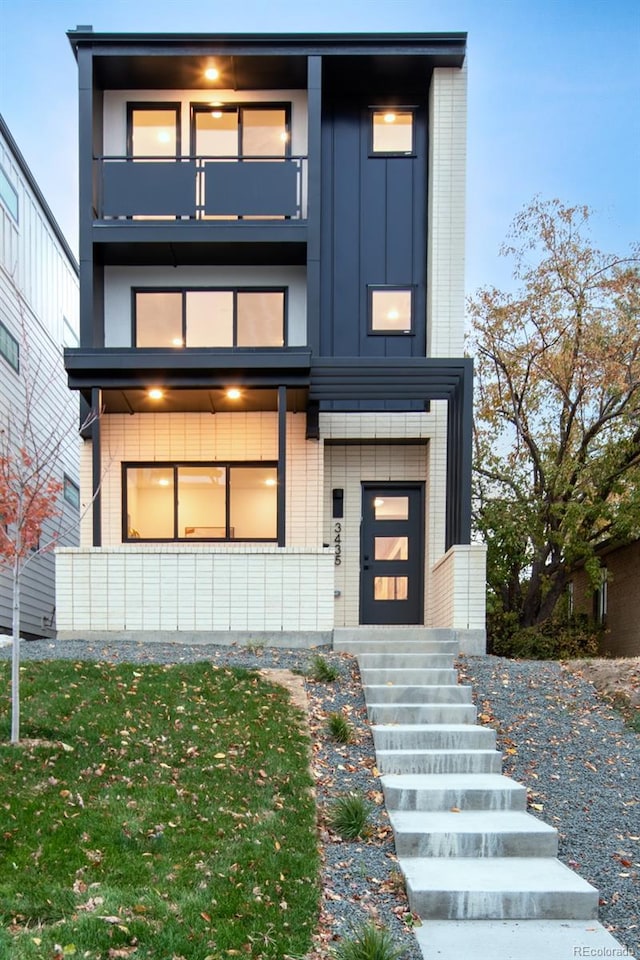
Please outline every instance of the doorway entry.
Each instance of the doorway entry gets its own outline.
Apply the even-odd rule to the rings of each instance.
[[[362,483],[361,563],[360,582],[360,624],[423,624],[424,617],[424,483],[400,484]]]

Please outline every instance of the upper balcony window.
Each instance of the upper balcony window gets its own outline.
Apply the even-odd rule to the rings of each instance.
[[[222,348],[283,347],[285,340],[286,290],[208,289],[176,290],[154,290],[134,291],[134,342],[137,347],[168,348]]]
[[[414,115],[412,110],[388,108],[372,110],[371,151],[373,155],[413,155],[414,151],[413,140]]]
[[[192,132],[193,152],[198,156],[216,158],[240,157],[277,159],[290,156],[290,105],[269,104],[261,105],[215,104],[211,105],[193,105]]]
[[[152,104],[128,103],[128,155],[132,157],[151,159],[174,158],[178,155],[180,143],[180,105],[173,103],[158,103]]]

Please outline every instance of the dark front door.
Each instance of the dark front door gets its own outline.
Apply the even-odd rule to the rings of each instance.
[[[365,484],[363,486],[363,500],[361,542],[361,560],[360,623],[365,624],[423,624],[424,544],[424,488],[422,484]]]

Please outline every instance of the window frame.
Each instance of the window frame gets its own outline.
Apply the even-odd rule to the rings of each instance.
[[[368,295],[367,316],[367,336],[400,337],[413,337],[416,335],[415,322],[415,284],[367,284]],[[389,291],[409,292],[410,296],[410,326],[409,330],[386,330],[374,329],[373,324],[373,309],[374,293],[380,291],[384,292]]]
[[[14,222],[19,225],[20,220],[19,216],[20,210],[20,199],[18,189],[13,183],[4,165],[0,164],[0,199],[7,212]],[[3,181],[6,181],[6,185],[15,197],[15,213],[3,189],[4,185]]]
[[[251,461],[187,461],[122,461],[121,466],[121,524],[122,542],[126,544],[153,543],[278,543],[279,513],[280,506],[276,488],[275,506],[276,512],[275,523],[276,531],[275,536],[267,538],[251,537],[229,537],[231,525],[231,473],[234,468],[254,469],[274,469],[277,477],[278,464],[277,460]],[[216,538],[184,537],[177,536],[179,503],[178,469],[182,467],[217,467],[225,470],[225,536]],[[129,537],[127,490],[127,470],[141,468],[173,470],[173,521],[174,537],[170,538]]]
[[[414,105],[402,105],[390,104],[385,106],[378,105],[369,107],[369,128],[368,153],[370,158],[411,158],[417,156],[416,147],[416,114],[418,108]],[[374,118],[376,114],[386,114],[389,113],[411,114],[411,148],[409,151],[401,150],[376,150],[374,147]]]
[[[15,337],[4,323],[0,319],[0,355],[6,361],[16,374],[20,375],[20,341]],[[5,338],[9,344],[15,348],[15,363],[10,354],[4,347],[4,342]]]
[[[79,510],[80,508],[80,486],[67,474],[63,472],[63,499],[73,507]],[[77,501],[68,495],[68,489],[73,489],[75,495],[77,495]]]
[[[135,159],[133,152],[133,113],[137,110],[146,110],[150,111],[169,110],[175,112],[176,120],[175,128],[176,142],[175,159],[181,157],[181,115],[182,105],[180,101],[127,101],[126,108],[127,112],[126,123],[126,159]],[[169,160],[172,158],[167,156],[160,159]]]
[[[261,286],[235,286],[177,287],[159,287],[137,286],[131,288],[132,305],[131,310],[132,325],[131,330],[131,342],[133,349],[201,350],[231,350],[235,351],[248,349],[255,350],[280,350],[288,347],[289,326],[288,322],[289,290],[288,286],[267,287]],[[187,293],[207,293],[231,293],[233,297],[233,345],[226,347],[187,347]],[[283,341],[282,346],[263,346],[245,347],[237,345],[238,319],[238,296],[244,293],[278,293],[283,295],[282,337]],[[181,334],[183,346],[175,346],[143,348],[137,346],[137,297],[139,293],[155,293],[159,294],[174,293],[181,294]]]
[[[242,114],[244,110],[283,110],[285,117],[285,132],[288,134],[283,155],[282,159],[290,158],[292,146],[292,105],[290,101],[261,101],[257,102],[245,101],[227,101],[215,106],[216,110],[229,113],[236,113],[238,117],[237,140],[237,147],[236,158],[242,158],[246,155],[240,149],[243,145],[243,131]],[[196,114],[211,112],[213,104],[196,101],[190,103],[190,155],[200,157],[201,155],[196,152]],[[257,156],[249,153],[247,156],[252,157]],[[232,156],[222,158],[232,160]]]

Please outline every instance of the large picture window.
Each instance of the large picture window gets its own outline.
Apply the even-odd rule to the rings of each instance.
[[[371,154],[376,155],[389,155],[412,156],[414,149],[413,137],[414,119],[412,109],[399,109],[391,107],[390,108],[373,110],[371,116]]]
[[[134,290],[134,324],[133,341],[137,347],[213,348],[228,347],[282,347],[285,343],[286,292],[282,289],[253,290],[243,289],[146,290]]]
[[[250,540],[268,541],[277,539],[277,470],[275,464],[193,463],[163,464],[123,464],[123,540],[219,541]]]
[[[413,292],[411,287],[383,286],[379,287],[369,286],[369,333],[385,335],[406,335],[413,333]]]

